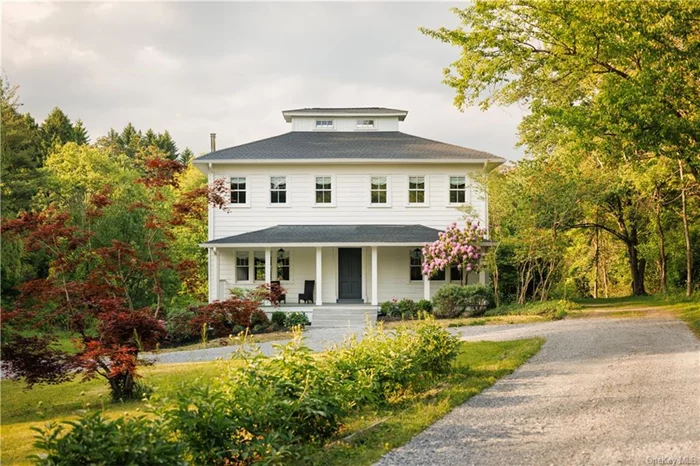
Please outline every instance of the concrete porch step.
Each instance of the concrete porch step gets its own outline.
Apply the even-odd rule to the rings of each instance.
[[[333,327],[339,328],[351,326],[354,327],[361,327],[365,325],[368,317],[371,322],[376,322],[377,313],[377,309],[373,307],[351,308],[338,307],[335,306],[326,308],[314,308],[312,326],[315,328],[324,327],[328,328]]]

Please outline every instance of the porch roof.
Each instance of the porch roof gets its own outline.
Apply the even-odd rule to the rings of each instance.
[[[201,245],[205,247],[216,247],[223,246],[238,247],[254,245],[298,246],[329,246],[354,244],[399,246],[404,245],[420,245],[437,240],[440,230],[416,224],[412,225],[383,225],[279,225],[260,230],[212,240]]]

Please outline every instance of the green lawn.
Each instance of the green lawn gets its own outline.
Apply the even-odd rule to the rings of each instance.
[[[406,442],[414,435],[472,396],[494,383],[499,378],[511,372],[539,350],[543,339],[530,339],[506,342],[487,342],[463,343],[454,374],[444,380],[439,387],[404,400],[384,410],[361,412],[349,419],[339,438],[358,432],[380,419],[389,419],[362,437],[352,446],[339,442],[322,449],[309,450],[313,464],[370,464],[385,452]],[[33,433],[29,428],[43,426],[46,421],[58,421],[74,418],[76,410],[85,408],[102,409],[111,417],[136,412],[145,407],[143,402],[110,404],[106,383],[100,379],[83,383],[76,381],[50,386],[39,386],[27,391],[20,382],[0,381],[2,395],[0,433],[2,441],[1,464],[29,464],[25,457],[32,452]],[[187,364],[157,365],[143,369],[144,380],[163,394],[179,389],[182,383],[196,378],[211,379],[219,373],[222,362],[204,362]]]
[[[610,317],[638,317],[652,311],[669,311],[685,322],[692,331],[700,338],[700,296],[696,294],[690,297],[682,295],[660,295],[633,297],[577,300],[584,308],[578,314],[585,317],[595,315],[597,309],[615,309],[615,311],[604,313]]]

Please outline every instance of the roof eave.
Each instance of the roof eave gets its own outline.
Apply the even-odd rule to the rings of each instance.
[[[192,161],[194,165],[201,165],[214,164],[218,165],[227,164],[392,164],[396,163],[409,164],[483,164],[488,167],[489,171],[507,161],[500,157],[477,159],[418,159],[396,158],[377,159],[365,158],[339,158],[317,159],[264,159],[260,158],[252,159],[201,159],[207,155]]]
[[[312,113],[307,112],[283,111],[282,113],[285,120],[288,124],[292,121],[292,117],[296,116],[301,117],[389,117],[394,116],[398,117],[399,121],[404,121],[408,113],[407,111],[399,112],[368,112],[364,113],[362,112],[354,113],[332,112],[325,112],[321,111]]]

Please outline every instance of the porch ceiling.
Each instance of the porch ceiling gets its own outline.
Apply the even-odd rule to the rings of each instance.
[[[440,230],[420,225],[278,225],[273,227],[209,241],[201,245],[205,247],[219,247],[223,246],[238,247],[254,245],[303,246],[376,245],[398,246],[407,245],[420,245],[437,240]]]

